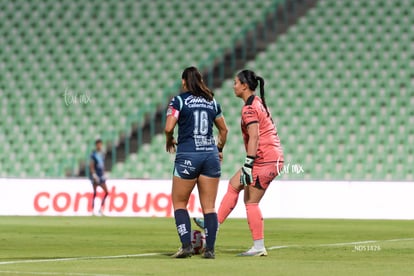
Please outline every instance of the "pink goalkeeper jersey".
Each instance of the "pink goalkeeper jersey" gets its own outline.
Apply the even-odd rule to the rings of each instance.
[[[284,158],[283,151],[277,131],[272,119],[267,113],[259,96],[251,95],[248,99],[242,109],[241,129],[242,131],[246,152],[249,139],[247,128],[248,124],[259,123],[259,143],[257,151],[257,157],[254,164],[274,163],[278,161],[283,162]]]

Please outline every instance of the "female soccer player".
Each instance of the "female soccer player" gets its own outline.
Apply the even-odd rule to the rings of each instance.
[[[231,179],[226,193],[220,205],[218,212],[218,223],[222,224],[236,205],[240,191],[244,190],[244,201],[247,215],[247,219],[254,243],[253,247],[238,255],[243,256],[266,256],[267,252],[264,245],[264,225],[259,203],[271,182],[279,173],[283,166],[283,152],[278,135],[269,110],[266,104],[264,92],[264,79],[249,70],[243,70],[234,78],[234,91],[235,95],[243,100],[245,104],[242,109],[241,127],[246,153],[245,161],[243,166]],[[255,95],[255,90],[260,83],[260,97]],[[197,225],[202,226],[204,221],[201,219],[194,219]]]
[[[222,157],[222,151],[226,141],[227,127],[219,104],[215,101],[213,92],[204,84],[200,72],[194,67],[187,67],[182,74],[182,85],[184,92],[172,99],[168,108],[165,129],[167,152],[174,153],[177,144],[177,150],[173,174],[172,197],[176,227],[182,244],[181,248],[172,256],[176,258],[192,257],[191,236],[191,224],[187,208],[190,195],[196,184],[199,192],[200,202],[204,216],[206,240],[206,248],[202,257],[211,259],[215,258],[214,248],[218,224],[215,206],[219,180],[221,173],[220,161]],[[216,146],[213,134],[213,123],[218,129],[218,142]],[[173,136],[174,129],[178,123],[178,144]]]

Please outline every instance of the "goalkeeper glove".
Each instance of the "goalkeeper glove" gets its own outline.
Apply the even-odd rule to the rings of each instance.
[[[253,181],[253,175],[252,173],[253,165],[255,158],[256,157],[250,156],[246,156],[245,162],[241,170],[240,179],[240,183],[244,185],[245,186],[250,185]]]

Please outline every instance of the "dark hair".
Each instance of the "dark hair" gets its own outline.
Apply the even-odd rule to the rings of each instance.
[[[98,139],[95,141],[95,145],[99,144],[97,143],[102,143],[102,140],[100,139]]]
[[[246,69],[238,73],[237,76],[241,83],[246,83],[248,86],[250,90],[255,91],[260,81],[260,97],[262,101],[262,103],[266,110],[268,116],[270,116],[266,103],[265,98],[264,83],[265,85],[264,79],[261,77],[256,75],[253,71],[249,70]]]
[[[186,85],[189,91],[193,94],[197,96],[200,96],[204,98],[209,101],[213,101],[214,94],[205,84],[202,78],[201,74],[196,67],[192,66],[188,67],[183,71],[182,75],[182,79],[185,80]]]

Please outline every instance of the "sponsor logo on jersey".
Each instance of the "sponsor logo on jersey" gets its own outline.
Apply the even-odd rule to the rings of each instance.
[[[185,99],[185,105],[194,104],[203,104],[201,103],[207,104],[211,104],[211,102],[210,102],[204,98],[202,97],[195,97],[192,95],[191,95]]]

